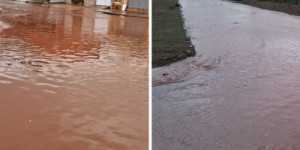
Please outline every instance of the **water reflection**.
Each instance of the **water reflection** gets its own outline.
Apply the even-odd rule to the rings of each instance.
[[[71,149],[75,150],[88,149],[147,149],[148,125],[147,83],[148,42],[148,19],[128,17],[113,16],[96,12],[96,7],[87,8],[68,5],[51,5],[51,7],[44,7],[36,5],[14,2],[0,2],[3,11],[0,15],[0,21],[11,27],[5,29],[1,23],[0,32],[0,99],[2,112],[0,118],[7,121],[0,125],[0,133],[5,136],[0,138],[0,149],[13,149],[34,150],[46,147],[50,149]]]

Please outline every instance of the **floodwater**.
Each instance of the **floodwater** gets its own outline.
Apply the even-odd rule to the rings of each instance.
[[[146,150],[148,146],[148,18],[124,17],[104,14],[96,11],[97,7],[87,7],[67,5],[59,5],[43,6],[18,2],[10,2],[0,1],[0,7],[4,10],[0,15],[0,111],[0,150],[7,150],[126,150]]]
[[[196,56],[187,59],[162,68],[154,68],[153,73],[153,150],[265,150],[300,150],[300,49],[300,17],[288,15],[283,13],[260,9],[245,5],[232,3],[228,1],[216,0],[180,0],[186,27],[197,52]]]

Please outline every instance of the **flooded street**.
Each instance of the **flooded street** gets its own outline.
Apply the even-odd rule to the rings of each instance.
[[[292,16],[285,14],[221,0],[180,0],[186,27],[197,52],[195,56],[162,68],[154,68],[153,73],[153,150],[300,150],[300,91],[300,50],[300,17]]]
[[[127,150],[148,150],[148,18],[128,17],[104,14],[96,11],[97,7],[87,7],[67,5],[60,5],[42,6],[28,3],[0,1],[0,6],[3,11],[0,16],[0,107],[1,111],[0,116],[1,121],[0,128],[0,149],[7,150]]]

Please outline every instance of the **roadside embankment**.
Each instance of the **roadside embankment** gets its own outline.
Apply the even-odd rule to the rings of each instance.
[[[252,6],[264,9],[272,10],[281,12],[289,14],[294,15],[300,16],[300,0],[231,0],[232,2],[236,2]]]
[[[184,59],[190,56],[195,56],[195,50],[186,34],[184,27],[184,23],[181,15],[180,6],[178,3],[178,0],[153,0],[153,49],[153,67],[163,66],[171,63],[177,61]]]

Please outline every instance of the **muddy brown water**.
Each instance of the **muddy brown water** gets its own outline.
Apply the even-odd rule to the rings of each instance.
[[[278,150],[300,150],[300,73],[299,69],[300,63],[300,17],[288,15],[278,12],[260,9],[245,5],[218,0],[180,0],[186,27],[197,52],[196,56],[171,65],[153,70],[153,150]]]
[[[0,15],[0,109],[0,150],[39,150],[43,149],[58,150],[147,150],[148,144],[148,18],[124,17],[104,14],[96,11],[97,7],[86,7],[66,5],[59,5],[43,6],[18,2],[9,2],[1,1],[0,6],[3,11]]]

